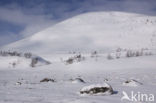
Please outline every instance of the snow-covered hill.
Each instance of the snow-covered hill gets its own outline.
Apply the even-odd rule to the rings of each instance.
[[[152,16],[148,16],[137,14],[133,14],[121,12],[90,12],[92,13],[88,13],[82,14],[66,20],[44,30],[37,33],[30,37],[16,42],[6,46],[2,47],[2,49],[11,50],[17,50],[27,52],[27,51],[35,53],[51,53],[54,51],[59,51],[80,50],[78,51],[85,50],[110,50],[115,49],[119,47],[124,48],[138,49],[139,48],[155,48],[156,46],[156,17]]]
[[[146,102],[154,103],[156,100],[151,100],[151,96],[156,96],[156,56],[156,17],[142,15],[117,12],[96,12],[92,13],[83,14],[61,22],[54,26],[35,34],[32,36],[3,47],[0,53],[0,103],[19,103],[23,102],[34,103],[103,103],[132,103],[133,99],[130,95],[134,93],[139,97],[133,102],[140,103],[148,103]],[[130,96],[128,100],[123,97],[125,96]],[[147,94],[142,100],[141,96]],[[69,51],[63,54],[62,51]],[[36,55],[30,55],[31,52]],[[96,50],[98,51],[91,51]]]

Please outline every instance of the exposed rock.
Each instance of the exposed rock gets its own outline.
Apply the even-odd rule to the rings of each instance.
[[[47,78],[44,78],[44,79],[39,82],[57,82],[53,79]]]
[[[20,82],[16,82],[16,85],[21,85],[23,83]]]
[[[84,87],[80,90],[80,94],[86,94],[95,95],[100,94],[105,95],[109,95],[113,94],[113,90],[111,86],[109,84],[105,83],[101,84],[92,85]]]

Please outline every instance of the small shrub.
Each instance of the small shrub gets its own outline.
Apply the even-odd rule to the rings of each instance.
[[[97,51],[95,51],[91,53],[91,57],[94,58],[92,57],[97,57],[98,55]]]
[[[14,68],[16,66],[16,62],[13,62],[12,65]]]
[[[66,60],[66,64],[71,64],[75,61],[74,60],[73,58],[68,58],[70,59]]]
[[[71,64],[75,62],[80,62],[86,59],[84,58],[86,57],[81,56],[81,54],[77,55],[73,56],[75,57],[71,57],[65,61],[67,65],[68,64]]]
[[[117,48],[116,51],[117,52],[121,52],[123,50],[121,48]]]
[[[107,57],[108,60],[112,60],[113,58],[111,54],[108,54]]]
[[[36,57],[37,58],[32,58],[31,64],[30,65],[31,67],[35,67],[35,66],[38,62],[38,58]]]
[[[116,53],[116,58],[119,59],[121,55],[121,53]]]
[[[32,54],[30,53],[24,53],[24,57],[27,58],[31,58],[32,56]]]

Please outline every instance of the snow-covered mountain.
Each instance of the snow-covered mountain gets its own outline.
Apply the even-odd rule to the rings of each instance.
[[[12,50],[29,51],[33,52],[34,53],[51,53],[52,51],[73,50],[91,50],[95,49],[100,50],[108,50],[115,49],[119,47],[124,48],[129,48],[133,49],[140,48],[152,48],[156,47],[156,17],[137,14],[133,14],[121,12],[90,12],[92,13],[87,13],[76,16],[61,22],[55,25],[37,33],[32,36],[3,47],[2,49]]]

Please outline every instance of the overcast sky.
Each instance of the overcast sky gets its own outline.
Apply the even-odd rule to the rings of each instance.
[[[69,18],[73,16],[88,12],[97,11],[119,11],[135,13],[143,14],[147,15],[156,16],[156,0],[0,0],[0,46],[1,46],[20,39],[31,35],[46,28],[55,24],[61,21]]]

